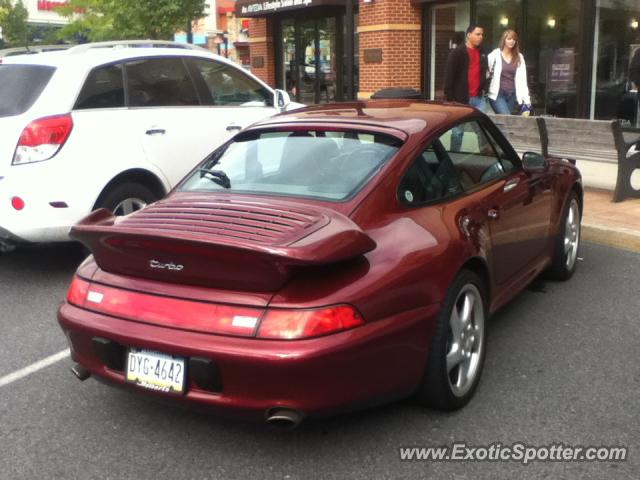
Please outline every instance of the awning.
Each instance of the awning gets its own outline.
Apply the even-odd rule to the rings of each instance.
[[[310,8],[320,6],[345,6],[347,0],[236,0],[236,17],[261,17],[285,11],[309,9]]]

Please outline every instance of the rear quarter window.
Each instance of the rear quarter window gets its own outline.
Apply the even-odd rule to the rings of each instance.
[[[74,108],[79,109],[112,108],[124,107],[124,93],[123,70],[122,65],[109,65],[94,69],[88,77],[84,85]]]
[[[6,64],[0,66],[0,117],[5,117],[19,115],[27,111],[35,102],[40,96],[55,71],[55,67],[36,65],[28,65]]]

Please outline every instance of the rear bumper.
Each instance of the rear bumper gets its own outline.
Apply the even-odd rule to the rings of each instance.
[[[71,226],[88,213],[91,208],[88,201],[79,202],[77,188],[69,188],[69,182],[60,171],[42,162],[31,165],[13,167],[5,175],[0,177],[0,238],[10,238],[12,243],[70,241],[68,234]],[[11,198],[17,196],[24,200],[25,205],[22,210],[15,210],[11,205]]]
[[[341,411],[355,409],[409,395],[418,386],[423,374],[429,345],[439,305],[433,305],[336,334],[309,340],[279,341],[221,336],[181,330],[118,319],[87,311],[65,303],[58,312],[58,320],[69,341],[73,359],[100,379],[142,393],[185,404],[199,410],[242,416],[254,420],[263,420],[267,410],[280,406],[297,410],[306,415],[328,415]],[[187,392],[179,397],[161,394],[127,383],[124,372],[107,367],[98,354],[92,341],[94,337],[107,339],[123,347],[122,354],[130,347],[148,349],[186,358],[201,357],[213,360],[220,374],[222,389],[217,393],[199,387],[187,371]]]

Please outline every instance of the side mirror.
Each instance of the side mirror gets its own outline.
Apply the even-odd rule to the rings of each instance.
[[[530,173],[537,173],[544,172],[547,167],[547,163],[546,158],[542,155],[538,153],[534,152],[525,152],[522,157],[522,160],[524,171]]]
[[[276,89],[274,92],[274,106],[279,109],[279,111],[283,112],[291,102],[289,94],[283,90]]]

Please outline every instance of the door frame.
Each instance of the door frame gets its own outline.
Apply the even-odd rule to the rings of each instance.
[[[435,100],[435,62],[436,58],[435,51],[435,39],[436,31],[435,24],[436,18],[435,11],[447,8],[454,8],[460,3],[453,0],[441,3],[427,4],[423,10],[422,30],[423,44],[423,52],[428,52],[428,55],[423,55],[428,61],[424,61],[423,78],[422,82],[425,94],[425,98],[429,100]],[[470,0],[470,18],[472,18],[473,10],[475,2]]]

